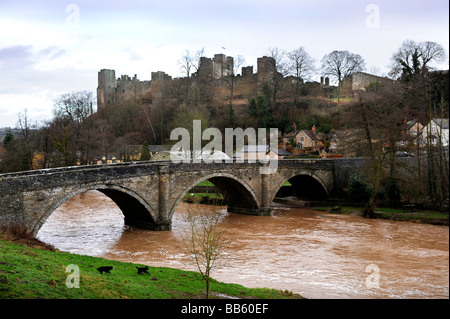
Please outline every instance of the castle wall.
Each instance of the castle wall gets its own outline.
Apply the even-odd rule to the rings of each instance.
[[[116,81],[117,85],[115,91],[116,98],[116,102],[123,102],[128,99],[137,97],[151,90],[151,86],[150,81],[142,81],[138,80],[136,75],[132,78],[126,75],[123,75]]]
[[[282,89],[277,95],[277,99],[289,98],[290,94],[289,89],[297,79],[290,77],[285,77],[276,70],[275,58],[264,56],[257,59],[257,73],[253,72],[253,66],[242,67],[242,75],[233,75],[234,59],[223,54],[217,54],[212,58],[202,57],[198,71],[192,75],[192,79],[180,78],[173,78],[164,72],[160,71],[151,73],[151,81],[139,81],[136,75],[132,78],[126,75],[116,79],[114,70],[102,69],[98,75],[97,102],[99,109],[112,104],[134,98],[141,97],[149,92],[153,98],[165,93],[172,95],[187,85],[196,86],[198,94],[203,101],[220,100],[231,98],[231,84],[234,83],[233,92],[233,99],[244,101],[256,96],[264,83],[274,84],[274,79]],[[354,96],[355,92],[365,90],[366,86],[375,81],[389,81],[388,79],[361,72],[357,72],[343,79],[341,90],[341,96]],[[313,94],[322,94],[329,97],[333,96],[336,87],[329,85],[329,78],[321,77],[320,82],[307,82],[302,84]]]
[[[161,71],[156,71],[158,72],[152,72],[151,74],[150,89],[152,95],[155,96],[161,93],[163,89],[164,85],[164,84],[172,82],[172,77],[167,74],[166,73]]]
[[[357,72],[347,76],[346,76],[342,82],[341,95],[353,96],[355,92],[362,91],[366,91],[366,87],[372,83],[381,82],[385,82],[392,81],[386,78],[362,72]]]
[[[142,81],[138,80],[136,75],[132,78],[127,75],[121,75],[121,77],[116,79],[115,74],[115,70],[103,69],[98,72],[97,102],[98,110],[118,102],[122,102],[128,99],[143,95],[151,90],[151,81]]]

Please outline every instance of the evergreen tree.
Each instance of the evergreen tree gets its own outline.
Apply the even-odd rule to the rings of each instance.
[[[8,131],[5,136],[3,140],[3,145],[6,149],[8,146],[12,141],[15,138],[14,135],[11,130],[8,130]]]
[[[140,161],[150,160],[151,157],[148,143],[146,142],[144,142],[141,153]]]
[[[250,99],[248,109],[249,113],[251,116],[256,118],[258,122],[258,127],[262,128],[267,127],[271,120],[268,103],[266,98],[263,94],[257,96],[256,101],[254,97]]]

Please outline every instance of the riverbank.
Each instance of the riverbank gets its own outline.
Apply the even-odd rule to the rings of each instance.
[[[8,233],[0,233],[0,299],[151,299],[204,299],[204,282],[199,273],[164,267],[149,267],[148,274],[138,275],[136,267],[144,267],[145,265],[115,261],[101,258],[74,254],[60,251],[29,236],[23,236],[15,237]],[[223,283],[212,279],[210,287],[210,298],[221,299],[302,299],[302,297],[287,291],[263,288],[247,288],[240,285]],[[68,288],[76,285],[74,268],[69,265],[75,265],[79,270],[79,288]],[[103,266],[113,266],[111,273],[101,273],[96,269]]]
[[[409,222],[438,225],[449,226],[449,213],[416,209],[415,207],[411,206],[399,208],[380,207],[376,207],[373,218],[378,219],[384,219],[388,220]],[[365,207],[359,206],[351,206],[346,203],[339,203],[338,201],[330,202],[305,202],[292,197],[286,198],[277,198],[275,202],[286,204],[295,207],[307,207],[316,210],[323,211],[334,214],[349,214],[361,216]]]
[[[449,213],[440,212],[428,210],[418,209],[412,205],[407,205],[400,208],[384,207],[376,207],[373,218],[378,219],[382,219],[420,223],[426,224],[441,225],[449,226]],[[299,200],[296,196],[292,196],[292,192],[289,187],[291,185],[287,182],[278,193],[283,197],[276,197],[274,202],[288,205],[292,207],[306,207],[317,210],[337,214],[351,214],[361,216],[364,209],[364,207],[343,202],[341,199],[331,199],[319,202]],[[196,186],[191,191],[187,193],[183,199],[184,202],[219,206],[226,205],[224,197],[217,190],[212,183],[208,181],[204,181]]]

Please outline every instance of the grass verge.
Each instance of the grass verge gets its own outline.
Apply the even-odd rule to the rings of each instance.
[[[199,299],[204,298],[204,282],[198,272],[186,271],[164,267],[149,267],[149,274],[138,275],[136,267],[141,267],[145,265],[108,260],[103,258],[80,255],[59,251],[32,238],[11,238],[10,234],[0,232],[0,299],[151,299]],[[290,292],[264,288],[247,288],[237,284],[229,284],[211,280],[211,298],[224,298],[228,297],[266,299],[298,299],[302,297]],[[66,282],[73,287],[77,281],[73,278],[75,273],[68,265],[76,265],[79,270],[79,288],[68,288]],[[101,274],[96,269],[102,266],[110,266],[114,267],[110,274],[105,273]]]

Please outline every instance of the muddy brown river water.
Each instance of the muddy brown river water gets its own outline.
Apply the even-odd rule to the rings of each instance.
[[[330,214],[303,208],[285,207],[279,204],[273,204],[273,216],[264,217],[230,214],[223,207],[224,217],[221,223],[234,238],[223,265],[212,272],[212,276],[220,281],[240,284],[249,287],[265,287],[291,291],[307,298],[348,299],[365,298],[449,298],[449,227],[382,220],[365,219],[357,216]],[[173,218],[172,231],[158,232],[124,226],[122,213],[110,199],[95,190],[73,197],[53,213],[40,230],[38,238],[63,251],[155,266],[164,266],[188,270],[195,270],[180,244],[182,234],[187,231],[189,225],[185,218],[188,204],[179,204]],[[208,211],[209,206],[199,206],[203,210]]]

